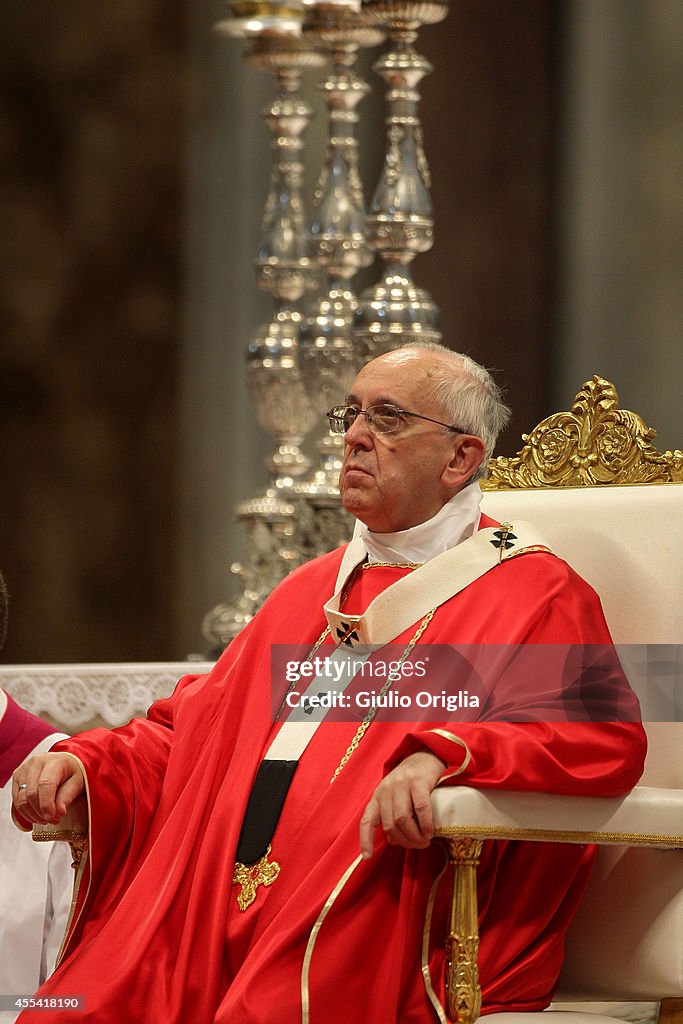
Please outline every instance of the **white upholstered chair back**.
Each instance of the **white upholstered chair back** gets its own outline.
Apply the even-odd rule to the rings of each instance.
[[[642,785],[683,789],[683,493],[681,452],[658,454],[649,443],[654,435],[630,412],[617,417],[612,404],[606,430],[635,428],[632,438],[635,460],[645,450],[644,478],[659,482],[499,490],[484,493],[483,511],[501,521],[528,520],[538,527],[554,551],[566,560],[598,591],[620,658],[640,699],[649,745]],[[566,996],[591,1000],[683,998],[683,851],[601,846],[589,889],[568,937],[566,962],[561,985]],[[591,473],[590,445],[580,446],[590,432],[576,426],[587,410],[583,407],[563,416],[562,430],[575,435],[574,466]],[[545,438],[559,426],[550,420],[535,430],[521,459],[500,461],[516,470],[531,466],[535,474]],[[591,445],[600,440],[597,412],[593,411]],[[563,476],[556,465],[549,472],[541,467],[538,476],[543,477]],[[602,466],[592,460],[593,471],[599,481]],[[573,453],[568,451],[565,470]]]
[[[553,549],[598,591],[615,644],[641,704],[642,716],[651,739],[643,783],[660,786],[683,786],[683,742],[676,741],[683,733],[674,723],[683,721],[683,516],[683,485],[679,483],[657,483],[640,485],[542,490],[485,492],[482,509],[496,519],[532,521]]]

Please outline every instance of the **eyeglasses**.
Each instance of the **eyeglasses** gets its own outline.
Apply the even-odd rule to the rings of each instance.
[[[457,433],[468,433],[457,426],[439,421],[421,414],[415,413],[390,404],[380,404],[371,406],[364,410],[352,405],[345,405],[335,406],[326,413],[332,433],[343,434],[347,432],[360,414],[364,416],[370,429],[377,433],[388,433],[396,431],[400,424],[402,416],[410,416],[431,422],[444,427]]]

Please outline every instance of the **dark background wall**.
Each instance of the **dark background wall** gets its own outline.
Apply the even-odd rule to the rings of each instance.
[[[0,317],[0,564],[12,596],[10,628],[4,659],[11,661],[80,660],[152,656],[170,647],[176,528],[177,373],[182,283],[187,41],[182,0],[118,0],[114,5],[75,1],[68,4],[4,4],[0,37]]]
[[[433,184],[432,193],[436,224],[436,242],[432,250],[415,262],[416,280],[428,284],[440,308],[446,343],[501,371],[501,380],[507,381],[514,419],[501,443],[501,450],[515,451],[520,434],[546,414],[553,337],[555,159],[560,80],[561,3],[519,0],[503,3],[487,0],[471,3],[454,3],[445,23],[423,30],[418,47],[436,67],[423,86],[426,142]]]

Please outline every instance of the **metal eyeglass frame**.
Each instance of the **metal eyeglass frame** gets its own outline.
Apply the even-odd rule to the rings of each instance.
[[[378,433],[390,433],[396,431],[400,424],[400,415],[409,416],[434,423],[460,434],[468,433],[457,426],[440,421],[387,403],[379,403],[364,410],[352,405],[343,405],[335,406],[326,413],[331,431],[336,434],[344,434],[349,430],[359,415],[365,415],[369,427]],[[372,414],[377,409],[387,410],[396,417],[395,425],[386,429],[379,427]],[[354,413],[352,421],[348,423],[350,413]]]

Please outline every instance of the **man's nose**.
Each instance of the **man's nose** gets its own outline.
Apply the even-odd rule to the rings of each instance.
[[[344,441],[347,446],[355,448],[361,446],[367,448],[372,447],[372,440],[373,436],[369,426],[367,416],[363,413],[359,412],[351,425],[344,434]]]

